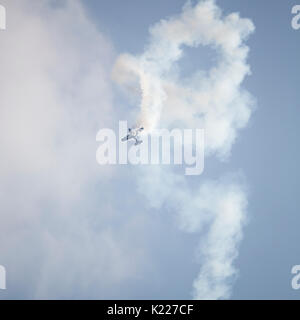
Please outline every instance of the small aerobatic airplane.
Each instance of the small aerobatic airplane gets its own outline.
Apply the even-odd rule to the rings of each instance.
[[[145,129],[142,127],[138,127],[140,128],[129,128],[128,131],[128,135],[122,139],[123,142],[126,141],[133,139],[135,140],[135,144],[136,146],[141,144],[144,141],[140,140],[139,139],[139,134]]]

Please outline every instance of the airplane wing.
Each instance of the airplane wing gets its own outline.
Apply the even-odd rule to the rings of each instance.
[[[124,142],[129,140],[131,137],[132,139],[131,135],[128,135],[126,136],[120,140]]]
[[[129,139],[134,139],[135,141],[135,146],[136,146],[140,145],[143,141],[138,139],[137,137],[130,134],[121,139],[121,141],[125,142],[126,141],[131,140]]]

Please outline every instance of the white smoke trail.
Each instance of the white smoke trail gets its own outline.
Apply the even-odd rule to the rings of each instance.
[[[159,72],[156,73],[154,68],[143,58],[137,59],[134,57],[127,55],[121,55],[117,61],[113,73],[113,77],[118,83],[126,86],[129,88],[135,87],[139,89],[141,95],[140,114],[137,120],[137,125],[143,126],[148,133],[152,131],[160,120],[160,116],[165,96],[160,75]]]
[[[215,154],[222,158],[229,156],[231,148],[236,138],[238,130],[245,127],[250,117],[253,103],[251,96],[240,87],[245,77],[251,71],[247,64],[248,48],[244,43],[250,33],[255,30],[251,20],[240,18],[239,14],[234,13],[224,17],[214,0],[200,1],[194,8],[188,1],[180,15],[160,22],[150,29],[150,41],[144,53],[140,56],[122,55],[117,60],[113,74],[115,80],[123,86],[139,85],[141,89],[141,110],[138,120],[150,133],[156,127],[162,124],[166,127],[181,126],[187,128],[205,128],[206,155]],[[199,274],[194,283],[194,291],[193,295],[195,299],[210,299],[229,298],[231,290],[231,279],[237,273],[232,264],[238,253],[237,248],[242,235],[242,227],[246,217],[246,195],[238,179],[219,180],[215,182],[203,182],[198,189],[192,189],[184,178],[165,168],[147,168],[138,177],[140,190],[148,199],[150,204],[155,207],[168,207],[177,212],[180,227],[187,232],[200,232],[204,224],[210,222],[210,228],[205,238],[201,238],[200,257],[202,266]],[[183,56],[184,46],[196,47],[201,46],[209,46],[217,51],[219,59],[218,64],[207,73],[199,71],[184,81],[178,73],[177,61]]]

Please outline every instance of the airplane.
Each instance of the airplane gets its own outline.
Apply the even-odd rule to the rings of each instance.
[[[121,140],[124,142],[133,139],[135,140],[135,146],[139,145],[144,141],[140,140],[139,139],[139,134],[145,129],[142,127],[138,127],[140,128],[129,128],[128,131],[128,135]]]

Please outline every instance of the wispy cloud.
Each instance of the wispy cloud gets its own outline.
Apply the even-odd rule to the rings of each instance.
[[[141,262],[138,250],[131,251],[133,241],[129,235],[135,228],[130,217],[120,228],[113,223],[116,213],[112,205],[109,182],[114,175],[113,168],[103,168],[97,165],[95,158],[96,147],[95,136],[100,127],[108,127],[112,123],[113,97],[110,82],[110,73],[115,53],[110,41],[99,32],[87,16],[80,2],[75,0],[61,1],[54,6],[52,1],[22,1],[2,0],[9,14],[9,27],[0,35],[0,143],[1,147],[0,172],[0,263],[6,267],[8,275],[7,291],[1,293],[1,297],[16,298],[103,298],[112,295],[112,290],[124,280],[136,275],[137,265]]]

